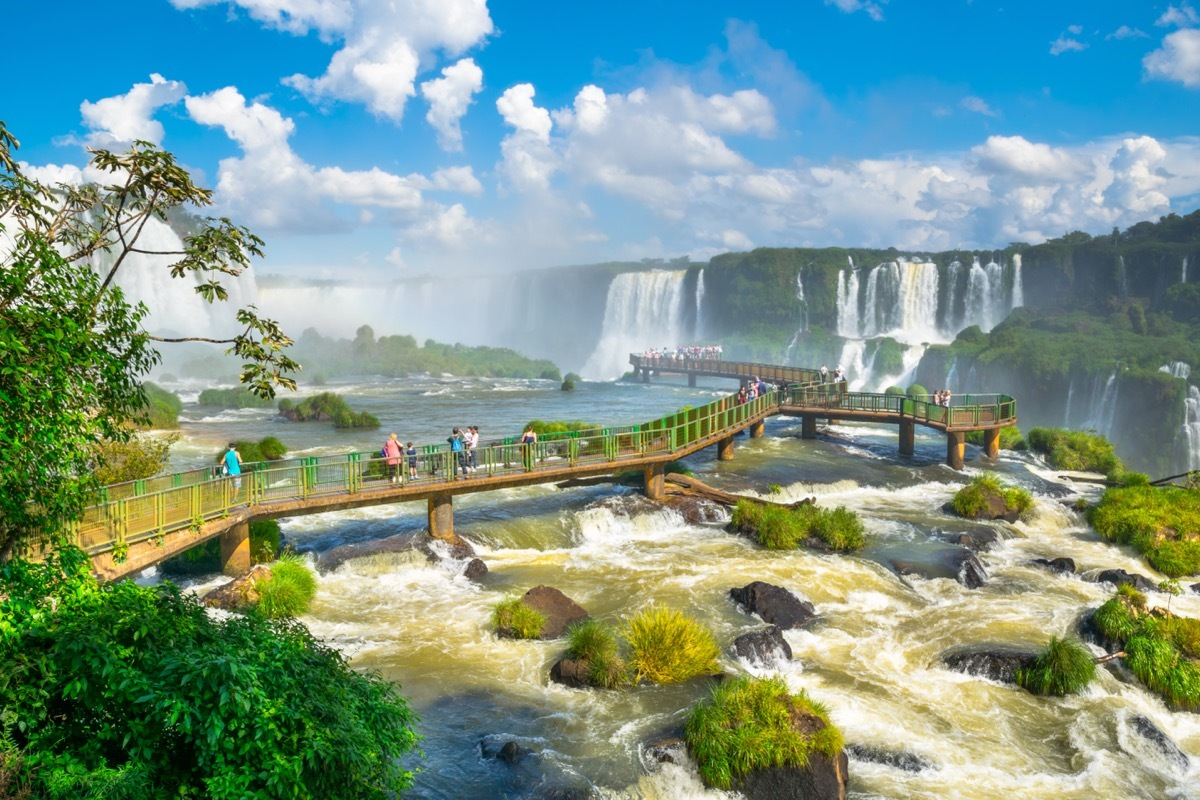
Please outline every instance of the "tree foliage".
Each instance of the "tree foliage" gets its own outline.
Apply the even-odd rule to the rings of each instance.
[[[7,558],[19,540],[44,541],[60,534],[80,513],[95,483],[90,474],[92,452],[102,440],[126,440],[131,423],[145,422],[146,392],[139,381],[159,359],[154,342],[163,341],[144,330],[147,308],[129,303],[113,279],[133,254],[168,256],[173,277],[196,276],[196,291],[208,302],[228,299],[220,277],[239,275],[261,251],[262,240],[226,219],[200,219],[178,252],[148,252],[139,241],[148,222],[180,209],[211,205],[212,192],[196,186],[171,154],[142,141],[123,154],[91,150],[90,174],[99,174],[105,183],[49,186],[25,174],[14,155],[19,143],[0,121],[0,367],[0,560]],[[272,396],[276,386],[295,387],[289,374],[299,366],[283,351],[291,342],[272,320],[263,319],[252,306],[236,313],[242,329],[228,338],[207,340],[231,345],[228,351],[242,360],[242,381],[259,394]]]

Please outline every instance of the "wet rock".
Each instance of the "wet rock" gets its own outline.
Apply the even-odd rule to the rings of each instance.
[[[1200,583],[1191,584],[1190,588],[1191,592],[1195,593],[1200,594]]]
[[[951,544],[961,545],[972,551],[977,552],[990,549],[1001,540],[1000,532],[993,528],[982,528],[975,531],[967,532],[947,533],[940,536],[943,540]]]
[[[755,581],[745,587],[730,589],[731,598],[748,612],[757,614],[766,622],[784,629],[800,628],[816,617],[814,606],[806,601],[802,601],[786,589],[759,581]]]
[[[677,499],[671,499],[669,504],[682,514],[685,521],[691,525],[698,525],[725,522],[728,518],[728,512],[722,507],[714,502],[692,497],[682,497]]]
[[[901,576],[915,575],[931,579],[936,578],[951,578],[970,588],[978,588],[988,582],[988,576],[982,564],[971,550],[960,546],[942,550],[933,555],[931,560],[921,561],[905,559],[892,559],[890,563],[893,569]]]
[[[1049,559],[1039,558],[1033,559],[1030,563],[1056,573],[1065,574],[1074,574],[1076,571],[1076,565],[1072,558],[1065,557]]]
[[[503,745],[497,755],[498,759],[507,763],[512,764],[517,763],[526,752],[517,742],[510,740]]]
[[[560,591],[552,587],[541,585],[527,591],[522,600],[526,605],[544,614],[547,618],[540,639],[552,639],[562,637],[570,625],[588,618],[589,614],[586,610]]]
[[[673,736],[648,743],[644,750],[644,759],[651,767],[665,763],[679,764],[685,762],[687,758],[687,751],[686,744],[680,736]]]
[[[324,573],[335,570],[348,560],[383,554],[420,550],[416,539],[410,532],[373,540],[342,545],[319,554],[316,562],[318,570]],[[426,558],[430,558],[431,553],[425,552]]]
[[[1158,591],[1157,585],[1141,574],[1129,573],[1122,569],[1110,569],[1099,572],[1095,578],[1096,582],[1108,582],[1117,586],[1124,585],[1130,585],[1142,592],[1151,592]]]
[[[733,648],[737,655],[749,661],[767,665],[792,659],[792,651],[790,646],[784,638],[781,628],[776,625],[771,625],[766,628],[741,635],[734,640]]]
[[[1097,609],[1093,608],[1084,611],[1075,624],[1080,637],[1085,643],[1096,644],[1113,652],[1111,646],[1095,622],[1095,613]]]
[[[858,761],[882,764],[909,772],[916,772],[934,767],[932,763],[918,755],[905,751],[890,751],[868,745],[851,743],[846,745],[846,750],[850,758]]]
[[[964,516],[957,513],[952,502],[948,502],[942,506],[943,512],[966,519],[983,520],[1001,520],[1009,522],[1016,522],[1019,518],[1020,512],[1016,510],[1010,510],[1003,496],[988,490],[984,489],[985,508],[974,516]]]
[[[1174,765],[1183,770],[1187,769],[1190,762],[1189,758],[1167,735],[1145,716],[1137,715],[1130,719],[1131,728],[1139,734],[1159,751]]]
[[[1012,648],[998,646],[994,647],[965,648],[949,651],[941,656],[942,663],[949,669],[967,674],[986,678],[1003,683],[1015,683],[1015,670],[1029,667],[1037,656],[1035,652],[1023,651]]]
[[[845,800],[847,791],[848,758],[844,749],[834,759],[819,753],[811,754],[808,762],[803,768],[791,767],[775,767],[754,771],[733,780],[733,788],[741,793],[749,800]]]
[[[551,681],[573,688],[585,688],[591,685],[588,679],[588,663],[584,661],[566,658],[558,660],[551,668],[550,675]]]
[[[431,562],[437,562],[447,558],[455,560],[465,560],[473,557],[477,554],[469,541],[456,534],[446,538],[436,538],[426,535],[416,545],[427,557]]]
[[[488,572],[488,568],[484,562],[478,558],[472,558],[466,565],[462,574],[469,580],[479,582]]]
[[[255,586],[259,579],[270,579],[271,571],[268,566],[259,564],[254,566],[245,574],[210,591],[203,599],[206,606],[222,609],[228,611],[233,611],[258,604],[259,596]]]
[[[529,795],[530,800],[589,800],[596,796],[592,788],[585,785],[542,785]]]

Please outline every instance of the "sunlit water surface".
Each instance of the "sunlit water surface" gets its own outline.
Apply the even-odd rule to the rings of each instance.
[[[947,533],[969,532],[977,526],[946,516],[940,508],[983,464],[970,446],[966,472],[946,468],[942,436],[919,433],[914,456],[900,458],[893,427],[826,425],[817,440],[800,440],[799,420],[768,420],[765,439],[738,438],[735,461],[718,463],[711,448],[688,459],[688,466],[712,486],[763,495],[775,483],[784,502],[814,495],[821,505],[853,507],[865,520],[871,542],[859,557],[769,552],[723,530],[723,524],[690,525],[676,511],[652,509],[610,486],[560,490],[551,485],[456,497],[456,529],[473,543],[490,571],[480,584],[410,552],[353,558],[319,577],[317,600],[304,620],[314,633],[345,653],[356,667],[373,669],[400,683],[422,718],[416,798],[543,797],[561,787],[589,787],[594,796],[609,798],[712,798],[733,796],[704,788],[692,765],[648,764],[645,744],[676,729],[710,682],[618,692],[572,690],[548,681],[549,666],[561,655],[563,643],[497,639],[488,623],[493,603],[539,584],[556,586],[602,621],[616,622],[651,603],[667,604],[707,622],[723,644],[764,624],[735,607],[727,590],[758,580],[780,585],[815,604],[820,618],[805,629],[785,632],[795,659],[769,669],[724,656],[727,673],[779,674],[826,705],[848,741],[917,755],[933,766],[917,772],[852,759],[849,790],[855,798],[1200,798],[1200,716],[1172,712],[1117,667],[1107,668],[1083,695],[1053,700],[942,668],[938,656],[956,645],[990,643],[1035,646],[1073,631],[1078,615],[1109,597],[1110,587],[1030,566],[1033,557],[1071,556],[1082,573],[1115,566],[1160,578],[1130,551],[1104,544],[1062,500],[1095,489],[1065,486],[1028,456],[1006,456],[990,468],[1033,492],[1037,500],[1030,520],[996,525],[1004,539],[980,557],[991,580],[974,591],[949,578],[899,577],[891,560],[935,562]],[[325,387],[382,419],[381,431],[342,433],[323,423],[288,424],[269,410],[210,412],[188,403],[173,464],[184,469],[208,463],[228,440],[276,435],[295,455],[375,449],[390,431],[418,442],[442,441],[454,425],[479,424],[485,439],[516,435],[530,419],[582,419],[603,424],[644,421],[725,394],[732,384],[586,384],[567,394],[552,382],[422,376],[400,380],[366,378]],[[292,546],[315,557],[333,547],[423,530],[426,506],[411,503],[284,520],[283,533]],[[1145,715],[1192,757],[1186,770],[1173,763],[1132,729],[1134,715]],[[537,754],[514,766],[482,754],[511,739]],[[1200,595],[1176,598],[1171,609],[1200,617]],[[187,399],[194,401],[200,387],[177,385]]]

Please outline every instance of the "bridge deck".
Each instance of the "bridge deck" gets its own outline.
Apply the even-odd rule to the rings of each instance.
[[[529,446],[508,439],[476,450],[477,470],[462,476],[457,455],[445,445],[424,445],[416,456],[417,478],[408,480],[408,458],[401,459],[402,484],[389,483],[389,464],[376,453],[355,453],[250,464],[239,478],[215,476],[209,468],[104,488],[100,502],[89,508],[74,532],[76,542],[92,555],[99,576],[109,578],[130,574],[250,520],[293,516],[415,500],[443,501],[456,495],[636,470],[659,469],[667,463],[723,441],[775,414],[801,416],[808,424],[818,418],[897,424],[903,425],[923,425],[960,438],[963,431],[996,429],[1016,423],[1015,400],[1003,395],[962,396],[949,408],[898,395],[846,392],[844,384],[823,384],[807,380],[739,405],[733,396],[642,424],[548,435]],[[771,375],[762,365],[718,361],[704,374],[733,378]],[[777,368],[780,382],[817,374],[812,370]]]

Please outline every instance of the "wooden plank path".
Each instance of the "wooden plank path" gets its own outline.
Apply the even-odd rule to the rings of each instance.
[[[528,446],[508,438],[476,449],[473,470],[463,475],[458,455],[445,444],[421,446],[417,455],[417,478],[409,479],[407,457],[401,460],[401,483],[392,483],[387,462],[376,453],[358,452],[245,465],[242,476],[221,476],[209,468],[105,487],[73,531],[75,543],[91,554],[96,575],[107,580],[128,576],[212,538],[220,536],[224,570],[236,574],[249,568],[248,523],[256,521],[410,501],[426,501],[430,534],[445,538],[453,537],[453,497],[457,495],[627,472],[641,472],[644,492],[653,499],[662,499],[664,468],[668,463],[714,445],[721,460],[734,458],[734,436],[747,428],[755,438],[763,435],[765,418],[776,415],[799,416],[803,438],[815,438],[819,419],[896,424],[899,429],[899,451],[911,455],[916,424],[942,431],[947,435],[947,463],[962,469],[966,431],[984,430],[987,456],[998,455],[999,429],[1017,423],[1015,400],[1005,395],[968,395],[956,398],[951,408],[896,395],[847,391],[845,383],[821,383],[816,370],[713,360],[699,365],[661,365],[633,355],[630,362],[646,381],[652,373],[677,372],[748,381],[753,377],[785,385],[740,405],[733,395],[645,423],[547,435]]]

